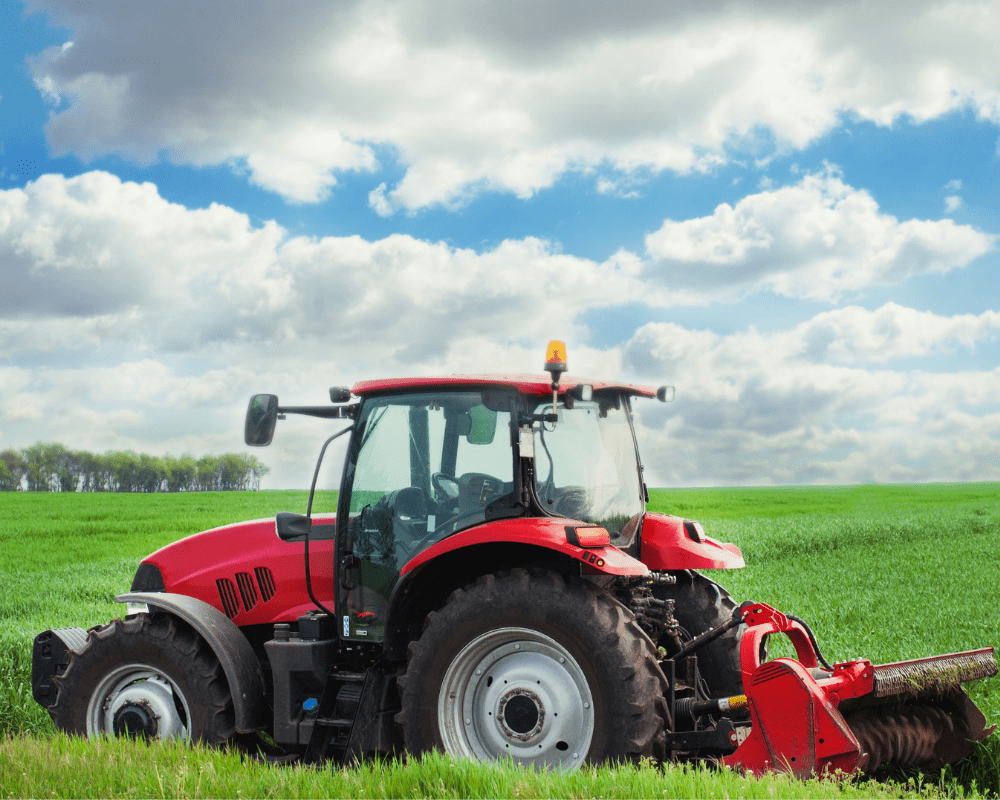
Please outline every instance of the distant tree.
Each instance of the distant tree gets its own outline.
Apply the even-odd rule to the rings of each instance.
[[[198,467],[192,456],[186,454],[177,459],[169,455],[164,457],[164,462],[169,474],[167,485],[167,490],[172,492],[185,491],[192,491],[196,489],[196,483]]]
[[[50,491],[57,490],[59,486],[57,472],[58,468],[57,464],[59,457],[65,450],[62,446],[38,442],[31,446],[23,449],[22,453],[27,462],[27,482],[29,491]]]
[[[251,490],[258,491],[262,477],[270,472],[269,468],[263,464],[253,455],[243,455],[251,478],[249,482]]]
[[[259,489],[261,477],[270,469],[249,454],[206,455],[196,461],[191,455],[161,457],[127,451],[111,451],[99,456],[85,451],[70,451],[60,443],[39,443],[18,451],[10,449],[0,452],[0,491],[17,491],[25,488],[29,491],[105,491],[122,492],[205,491]]]
[[[108,467],[111,474],[110,490],[120,492],[136,492],[139,488],[139,480],[140,464],[138,455],[132,451],[117,451],[108,453],[105,457],[109,459]]]
[[[81,481],[81,465],[78,453],[69,451],[61,445],[49,445],[52,449],[52,458],[54,463],[55,475],[59,491],[68,492],[75,492]]]
[[[27,473],[28,466],[27,461],[21,453],[10,448],[0,453],[0,491],[19,491],[23,489],[23,481]]]
[[[74,453],[79,471],[79,487],[81,491],[87,492],[102,491],[104,486],[104,478],[101,457],[85,451],[78,451]]]
[[[136,484],[136,490],[148,493],[163,491],[167,486],[169,478],[169,471],[163,459],[146,454],[141,454],[138,458],[138,466]]]
[[[219,488],[218,481],[220,466],[220,458],[215,456],[205,455],[197,461],[197,484],[200,491],[213,491]]]
[[[245,476],[245,470],[238,456],[231,454],[225,454],[218,459],[217,474],[217,488],[221,490],[234,490],[240,488]]]

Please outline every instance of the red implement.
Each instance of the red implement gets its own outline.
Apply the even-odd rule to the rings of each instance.
[[[910,766],[936,766],[968,756],[976,742],[989,735],[984,716],[961,689],[960,683],[997,674],[992,648],[878,666],[865,659],[836,664],[832,671],[820,669],[815,645],[806,627],[764,604],[755,604],[742,611],[747,627],[741,643],[741,662],[752,725],[751,732],[735,752],[723,759],[726,764],[758,775],[771,771],[789,772],[800,778],[836,772],[872,772],[884,761]],[[765,637],[778,633],[790,638],[799,659],[782,658],[759,663]]]

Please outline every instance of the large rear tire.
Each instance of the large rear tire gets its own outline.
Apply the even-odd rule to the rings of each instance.
[[[724,588],[697,572],[686,570],[674,573],[678,581],[674,584],[655,584],[651,589],[658,599],[673,599],[675,603],[674,615],[678,622],[692,638],[729,620],[738,605]],[[729,697],[744,693],[740,661],[740,643],[744,626],[738,626],[697,652],[699,671],[712,697]]]
[[[510,759],[522,764],[574,769],[585,763],[662,758],[666,680],[657,663],[655,647],[626,608],[590,585],[552,572],[532,573],[519,569],[502,576],[486,575],[473,585],[453,593],[444,608],[429,615],[422,636],[410,645],[407,671],[400,679],[402,710],[400,715],[406,750],[416,755],[436,748],[455,756],[481,760]]]
[[[56,727],[69,733],[94,738],[101,736],[126,736],[150,739],[177,738],[214,745],[222,744],[235,733],[234,711],[228,683],[217,657],[204,640],[188,624],[169,614],[139,614],[90,630],[86,646],[73,654],[64,673],[54,679],[58,689],[56,700],[49,710]]]

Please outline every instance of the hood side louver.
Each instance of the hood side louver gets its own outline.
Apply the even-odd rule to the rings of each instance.
[[[252,576],[248,573],[240,572],[235,576],[241,599],[245,610],[249,611],[256,606],[258,599],[257,589]]]
[[[225,614],[231,619],[235,618],[240,611],[239,599],[231,580],[223,578],[216,581],[217,587]]]
[[[254,571],[260,591],[262,601],[266,602],[274,596],[276,590],[273,575],[270,569],[266,567],[257,567]]]
[[[235,574],[235,587],[232,579],[224,578],[215,580],[224,612],[231,620],[243,611],[251,611],[259,602],[267,602],[276,594],[276,587],[272,571],[266,567],[257,567],[252,574],[248,572],[239,572]]]

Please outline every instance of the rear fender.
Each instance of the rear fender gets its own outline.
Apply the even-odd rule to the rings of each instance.
[[[216,608],[198,599],[179,594],[150,592],[132,592],[115,597],[118,603],[146,604],[153,613],[160,611],[176,615],[192,626],[206,641],[218,658],[228,681],[234,705],[236,731],[248,733],[266,728],[264,709],[266,705],[265,684],[259,661],[251,645],[236,625]]]
[[[746,567],[740,549],[734,544],[720,542],[704,535],[700,524],[680,517],[648,512],[643,519],[641,534],[641,561],[652,570],[719,569],[733,569]]]
[[[562,518],[518,518],[492,522],[459,532],[421,552],[405,565],[390,598],[384,646],[386,657],[392,660],[405,659],[408,641],[419,636],[426,615],[443,604],[451,592],[473,582],[481,576],[522,567],[552,570],[566,574],[643,576],[650,573],[645,565],[613,546],[583,547],[571,543],[571,539],[579,541],[576,528],[593,527],[580,522]]]
[[[620,576],[644,576],[650,571],[645,564],[610,545],[599,547],[584,547],[571,543],[570,538],[577,538],[566,529],[594,527],[576,520],[561,518],[516,518],[486,523],[459,532],[425,549],[404,565],[400,574],[404,575],[439,556],[469,546],[493,543],[507,543],[539,546],[567,556],[580,562],[584,574],[602,574]]]

